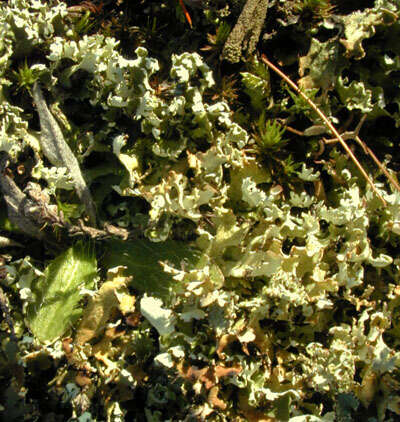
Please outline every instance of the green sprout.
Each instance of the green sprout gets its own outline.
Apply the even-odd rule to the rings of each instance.
[[[215,35],[207,34],[207,38],[210,44],[202,48],[203,51],[211,51],[215,53],[221,51],[231,31],[231,27],[227,22],[222,22],[218,27],[216,31]]]
[[[257,123],[255,128],[256,130],[254,136],[257,144],[262,152],[271,151],[275,151],[279,149],[287,143],[287,139],[282,139],[285,129],[276,121],[266,120],[265,113],[262,113]]]
[[[13,75],[16,81],[17,85],[17,90],[21,90],[25,89],[29,90],[38,79],[40,74],[40,70],[32,68],[28,65],[26,58],[25,63],[19,67],[17,71],[13,71]]]
[[[295,161],[295,160],[291,154],[287,158],[281,161],[281,166],[282,164],[284,174],[288,176],[295,174],[301,165],[301,163]]]
[[[95,22],[91,17],[91,13],[90,11],[86,11],[75,24],[74,26],[74,30],[75,34],[81,36],[87,34],[91,31],[95,24]]]

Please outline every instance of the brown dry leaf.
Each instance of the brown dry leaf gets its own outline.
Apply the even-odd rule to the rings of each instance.
[[[125,330],[121,330],[116,327],[109,327],[105,332],[104,338],[105,338],[110,341],[112,341],[117,338],[122,336],[126,333]]]
[[[214,373],[215,375],[218,379],[223,377],[230,376],[239,375],[242,370],[241,366],[240,365],[237,367],[226,367],[218,365],[214,367]]]
[[[218,346],[216,352],[218,356],[220,359],[224,359],[225,355],[224,357],[223,351],[229,344],[237,339],[237,336],[236,336],[232,334],[225,334],[219,339]]]
[[[117,289],[125,286],[125,282],[115,282],[111,281],[103,284],[98,292],[90,301],[88,306],[85,310],[83,318],[77,332],[75,340],[77,344],[83,345],[97,336],[101,333],[115,308],[118,307],[119,303],[115,291]]]
[[[97,360],[103,363],[104,367],[102,371],[103,375],[108,378],[109,378],[110,382],[114,381],[117,378],[120,371],[117,365],[113,360],[109,359],[106,355],[101,352],[97,352],[94,356]]]
[[[99,335],[105,328],[107,323],[117,308],[124,314],[134,310],[135,298],[130,295],[126,287],[131,278],[123,276],[122,273],[126,267],[117,267],[107,272],[108,280],[103,284],[94,297],[93,296],[84,312],[83,318],[76,334],[75,342],[81,345],[88,342]]]
[[[85,362],[82,358],[79,352],[78,347],[73,348],[73,340],[71,337],[67,337],[62,340],[62,348],[64,352],[68,362],[68,364],[78,368],[82,368],[85,366]]]
[[[210,404],[213,408],[217,408],[223,410],[225,410],[227,406],[225,402],[219,398],[218,397],[219,387],[217,386],[215,386],[211,388],[208,396],[208,400]]]
[[[241,344],[242,348],[242,351],[248,356],[250,356],[250,352],[249,352],[247,343],[243,343]]]
[[[364,374],[361,385],[359,388],[357,396],[365,407],[367,408],[373,400],[376,393],[378,389],[378,383],[377,374],[370,370]]]
[[[227,406],[225,402],[218,397],[219,387],[217,383],[220,378],[237,375],[243,370],[239,364],[238,366],[226,367],[221,365],[217,365],[213,367],[205,367],[200,369],[195,366],[191,366],[186,369],[182,360],[177,366],[178,371],[182,377],[194,383],[198,381],[203,384],[204,388],[209,391],[208,397],[208,401],[211,407],[225,410]]]
[[[92,348],[92,353],[95,355],[99,353],[102,354],[106,355],[110,350],[112,341],[117,338],[123,336],[126,332],[122,330],[118,331],[116,327],[112,327],[108,329],[107,329],[103,337],[100,342],[96,343]]]
[[[126,316],[125,319],[126,324],[130,326],[131,327],[137,327],[142,319],[142,316],[140,312],[135,312]]]
[[[84,387],[89,385],[93,382],[92,381],[90,377],[86,375],[84,371],[79,371],[75,378],[75,383],[81,387]]]
[[[192,379],[193,377],[198,380],[202,382],[207,390],[211,389],[215,384],[215,379],[210,368],[208,367],[204,367],[206,368],[199,369],[194,366],[193,366],[189,368],[188,373],[190,378]]]
[[[135,297],[128,294],[123,294],[120,300],[119,308],[123,315],[125,316],[133,312],[135,308]]]
[[[177,366],[178,371],[182,377],[194,383],[194,382],[198,381],[202,382],[207,390],[211,388],[211,387],[215,385],[215,379],[213,373],[209,367],[205,367],[200,369],[195,366],[191,366],[186,369],[183,362],[179,362]]]
[[[219,378],[230,376],[238,375],[242,370],[241,366],[226,367],[221,365],[217,365],[213,367],[205,367],[200,369],[195,366],[191,366],[186,369],[185,370],[183,362],[182,362],[177,365],[178,371],[182,377],[192,382],[200,381],[208,391],[215,386]]]
[[[67,359],[69,361],[72,356],[73,352],[73,348],[72,344],[73,340],[71,337],[67,337],[62,340],[62,349],[63,349]]]

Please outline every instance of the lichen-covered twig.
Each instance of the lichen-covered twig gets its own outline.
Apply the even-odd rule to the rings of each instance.
[[[66,221],[62,213],[46,202],[46,199],[37,185],[32,184],[26,189],[30,199],[34,205],[31,209],[32,211],[31,217],[43,227],[51,227],[53,232],[58,228],[66,231],[67,235],[72,237],[81,236],[87,236],[94,240],[101,240],[109,238],[120,238],[125,240],[129,237],[135,236],[135,234],[124,229],[106,223],[102,229],[86,226],[80,219],[77,225],[72,224]]]
[[[267,59],[265,55],[262,55],[262,61],[266,64],[284,80],[296,93],[302,97],[319,116],[327,127],[343,147],[361,173],[385,207],[386,206],[386,202],[376,188],[373,182],[364,169],[352,151],[348,146],[342,137],[326,116],[324,114],[312,100],[306,96],[294,82],[284,73],[272,63]]]
[[[229,61],[233,63],[239,62],[244,52],[248,55],[251,55],[254,51],[260,36],[262,28],[266,18],[269,0],[247,0],[235,26],[231,32],[224,46],[222,53],[221,58]]]
[[[105,224],[103,229],[99,229],[87,226],[81,221],[76,226],[64,220],[63,214],[58,212],[57,207],[49,205],[44,194],[36,184],[28,184],[27,188],[22,192],[11,177],[6,174],[5,171],[7,164],[7,158],[5,155],[0,161],[0,188],[8,208],[8,216],[11,222],[17,226],[23,233],[41,240],[45,239],[51,241],[55,229],[60,228],[66,231],[69,236],[86,236],[96,240],[116,237],[125,240],[129,237],[136,237],[138,233],[129,232],[125,229],[114,226],[110,224]],[[15,242],[13,242],[8,239],[0,237],[0,247],[9,246],[23,246]],[[44,227],[51,227],[51,233]]]
[[[43,234],[40,230],[40,226],[37,225],[35,221],[30,218],[29,211],[32,205],[31,201],[27,197],[19,188],[11,177],[4,173],[7,165],[7,157],[4,155],[0,161],[0,188],[6,203],[7,204],[8,216],[11,222],[17,226],[20,230],[29,235],[36,238],[41,239],[43,238]]]
[[[1,287],[0,288],[0,309],[6,322],[9,327],[10,331],[10,339],[16,341],[17,339],[15,333],[13,322],[10,313],[9,308],[7,304],[7,299]]]
[[[36,105],[40,120],[41,130],[41,137],[40,142],[43,153],[52,164],[58,167],[66,167],[69,171],[73,180],[76,192],[84,205],[88,214],[92,224],[96,224],[96,218],[95,207],[90,192],[82,175],[80,170],[79,163],[64,139],[61,129],[55,119],[50,112],[43,97],[39,84],[35,83],[32,89],[32,94]]]

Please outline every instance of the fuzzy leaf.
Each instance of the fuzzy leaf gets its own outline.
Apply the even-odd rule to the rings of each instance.
[[[78,243],[52,261],[46,268],[44,275],[40,280],[35,289],[36,296],[35,301],[28,307],[28,320],[29,326],[35,337],[42,342],[51,342],[63,335],[66,331],[81,315],[82,309],[77,306],[81,298],[80,289],[84,288],[88,289],[92,288],[96,274],[97,265],[93,247],[88,244]]]

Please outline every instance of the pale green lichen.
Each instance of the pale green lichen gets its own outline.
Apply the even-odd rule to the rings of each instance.
[[[54,103],[50,117],[36,85],[33,92],[40,108],[69,144],[70,151],[97,203],[109,198],[100,216],[146,238],[101,242],[100,271],[125,265],[127,276],[106,281],[96,293],[92,289],[97,266],[93,254],[75,253],[77,246],[60,254],[47,265],[26,259],[7,262],[3,284],[14,300],[12,311],[24,365],[33,371],[30,361],[37,353],[59,364],[54,380],[45,384],[52,396],[59,397],[60,390],[78,418],[102,402],[110,420],[125,417],[138,392],[143,395],[142,412],[150,421],[195,417],[218,421],[273,417],[291,421],[331,421],[362,406],[365,411],[374,399],[379,405],[380,421],[390,412],[398,414],[394,394],[399,373],[399,260],[395,255],[400,233],[400,196],[378,180],[375,185],[388,205],[383,209],[374,193],[361,182],[348,159],[333,148],[317,164],[309,153],[292,173],[290,182],[270,170],[281,150],[259,150],[248,120],[242,116],[240,125],[227,102],[207,100],[214,81],[211,69],[196,52],[173,55],[164,97],[150,83],[160,66],[141,46],[130,59],[121,56],[117,40],[98,34],[74,39],[63,23],[65,6],[48,7],[42,3],[12,0],[0,18],[0,62],[11,67],[15,48],[48,45],[48,54],[37,75],[50,103]],[[352,57],[361,60],[368,50],[361,41],[373,38],[376,26],[386,27],[383,17],[399,11],[395,3],[377,2],[374,11],[366,9],[338,21],[363,33],[343,32],[347,57],[339,55],[341,40],[311,41],[309,53],[300,60],[301,84],[315,95],[322,87],[322,100],[335,89],[341,111],[383,113],[386,92],[375,89],[369,82],[344,79],[340,72]],[[31,146],[35,167],[26,177],[41,182],[48,206],[65,210],[73,221],[82,216],[81,203],[71,195],[75,180],[69,166],[41,145],[28,112],[14,104],[8,89],[10,82],[2,73],[1,147],[14,165]],[[270,94],[265,79],[251,69],[242,74],[245,87],[257,114]],[[285,95],[283,110],[291,116],[308,111],[304,103]],[[3,195],[17,210],[30,191],[3,177],[14,190],[13,202]],[[77,344],[72,354],[66,340],[43,348],[28,337],[29,333],[42,342],[52,342],[70,332]],[[380,64],[391,75],[398,63],[385,57]],[[42,231],[35,225],[26,227],[16,220],[25,234],[36,235]],[[308,110],[313,129],[305,133],[312,138],[322,133]],[[326,198],[314,194],[318,183],[326,187]],[[77,318],[83,311],[84,317],[76,336]],[[83,293],[91,295],[85,312]],[[359,16],[369,16],[364,29]],[[321,27],[337,24],[326,20]],[[385,384],[394,384],[391,392]]]

